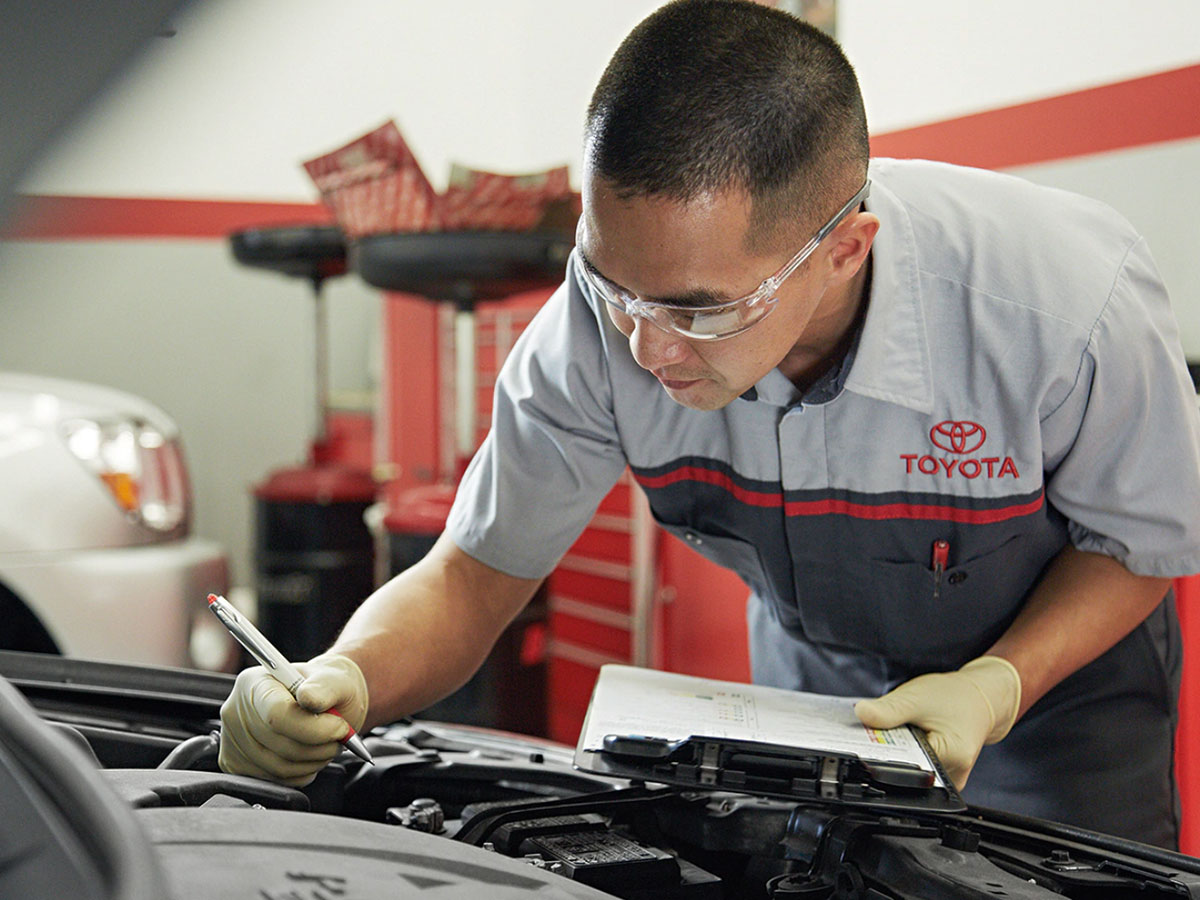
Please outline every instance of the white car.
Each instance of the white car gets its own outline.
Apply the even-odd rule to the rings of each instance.
[[[227,592],[229,565],[220,545],[190,534],[190,488],[177,425],[165,412],[141,398],[114,389],[49,377],[0,372],[0,648],[48,652],[95,659],[214,669],[227,669],[235,658],[231,641],[206,609],[206,594]]]

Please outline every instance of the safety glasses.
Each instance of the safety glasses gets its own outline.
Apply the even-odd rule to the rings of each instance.
[[[588,285],[611,306],[625,315],[642,317],[663,330],[694,341],[710,341],[728,338],[742,333],[765,318],[775,308],[779,287],[816,249],[847,215],[869,196],[870,184],[869,178],[847,203],[836,212],[782,268],[762,282],[756,290],[740,298],[709,305],[672,305],[643,300],[605,277],[578,251],[580,269]]]

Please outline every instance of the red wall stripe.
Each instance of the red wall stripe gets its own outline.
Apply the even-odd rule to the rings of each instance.
[[[332,223],[332,216],[324,205],[311,203],[285,203],[176,199],[28,195],[17,198],[8,223],[0,229],[0,239],[15,240],[133,238],[226,238],[230,233],[248,228]]]
[[[1192,66],[922,126],[876,135],[871,140],[872,155],[905,158],[926,158],[985,168],[1004,168],[1200,136],[1200,64]]]
[[[1004,168],[1200,136],[1200,66],[1196,65],[917,127],[874,135],[871,141],[873,155],[934,159],[987,168]],[[261,203],[237,201],[29,195],[20,197],[8,224],[0,228],[0,239],[191,238],[222,239],[238,229],[293,224],[325,224],[332,220],[324,205],[312,203]]]

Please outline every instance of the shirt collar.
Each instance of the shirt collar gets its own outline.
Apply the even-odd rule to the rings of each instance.
[[[914,229],[910,218],[900,199],[876,180],[873,162],[871,197],[865,206],[882,221],[872,248],[872,269],[869,303],[862,329],[849,356],[835,372],[846,390],[930,414],[933,403],[932,372],[920,283]],[[794,385],[777,369],[773,369],[740,397],[788,407],[802,399]],[[832,398],[822,395],[816,402]]]
[[[933,379],[919,271],[914,228],[907,211],[899,199],[876,179],[873,171],[872,190],[868,207],[882,222],[872,248],[873,266],[869,303],[856,357],[845,383],[846,389],[862,395],[901,405],[923,413],[931,413],[933,404]]]

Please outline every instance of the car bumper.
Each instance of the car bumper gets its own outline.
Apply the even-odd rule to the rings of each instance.
[[[191,536],[183,540],[144,546],[68,552],[0,555],[0,578],[37,616],[64,655],[95,659],[194,668],[224,668],[231,660],[232,645],[207,612],[206,594],[228,591],[228,567],[225,555],[217,543]]]

